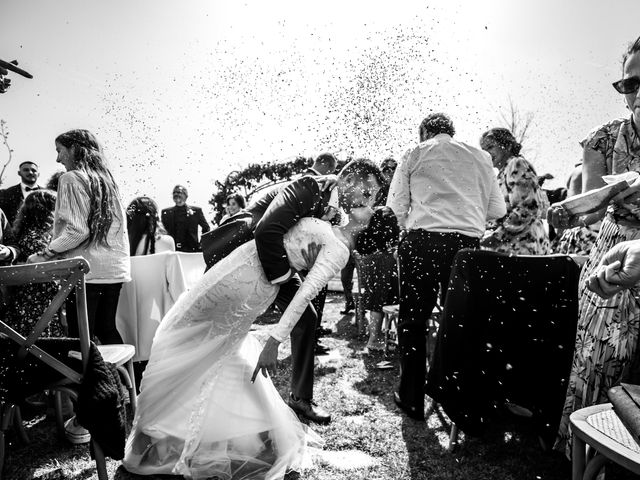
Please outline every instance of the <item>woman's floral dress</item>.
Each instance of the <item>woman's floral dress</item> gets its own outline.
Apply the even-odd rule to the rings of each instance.
[[[545,194],[538,184],[538,178],[534,168],[527,160],[521,157],[512,157],[498,175],[498,182],[505,199],[508,213],[502,218],[488,225],[485,235],[481,242],[481,247],[500,252],[516,254],[541,255],[550,253],[550,244],[548,234],[543,221],[549,204]]]
[[[27,336],[33,329],[40,317],[59,290],[58,285],[52,282],[48,283],[30,284],[12,288],[8,311],[8,324],[23,336]],[[51,224],[39,228],[27,229],[15,239],[20,252],[16,262],[23,263],[32,254],[42,251],[49,243],[51,239]],[[58,315],[56,314],[42,335],[48,337],[64,337],[64,331]]]
[[[639,288],[635,287],[621,292],[606,301],[586,288],[585,281],[597,266],[605,253],[617,243],[640,238],[640,209],[637,204],[623,206],[611,204],[608,208],[593,249],[581,273],[579,314],[574,356],[556,449],[566,448],[567,457],[571,454],[569,422],[569,415],[578,409],[597,404],[608,402],[607,391],[625,378],[636,349],[640,319]],[[603,154],[607,173],[618,174],[630,171],[640,171],[640,140],[631,118],[614,120],[592,131],[582,143],[583,147],[593,149]]]

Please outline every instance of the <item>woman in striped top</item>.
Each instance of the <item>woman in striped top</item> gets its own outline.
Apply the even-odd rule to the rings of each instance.
[[[58,154],[57,160],[67,171],[60,177],[54,219],[54,226],[52,240],[44,251],[29,258],[31,262],[43,261],[80,256],[86,259],[91,267],[87,276],[87,306],[90,335],[97,338],[102,344],[115,344],[123,342],[116,328],[115,316],[122,283],[130,280],[129,245],[124,211],[117,186],[107,166],[104,154],[94,135],[86,130],[72,130],[58,136],[55,141]],[[66,309],[70,336],[78,336],[75,298],[72,294],[67,301]]]

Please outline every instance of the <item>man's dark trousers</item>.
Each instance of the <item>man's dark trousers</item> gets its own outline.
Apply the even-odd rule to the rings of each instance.
[[[310,401],[313,397],[314,369],[314,353],[317,316],[315,309],[310,302],[291,333],[291,363],[292,367],[291,384],[291,391],[294,396]],[[295,295],[301,284],[301,279],[296,273],[292,278],[280,286],[275,302],[279,309],[284,312]]]
[[[426,374],[426,346],[427,322],[436,304],[439,290],[442,289],[442,298],[444,303],[453,260],[457,252],[464,248],[479,248],[479,239],[457,233],[441,233],[422,230],[413,230],[401,241],[398,248],[400,289],[400,299],[398,333],[401,371],[400,385],[398,392],[403,403],[420,414],[424,413],[424,385]]]

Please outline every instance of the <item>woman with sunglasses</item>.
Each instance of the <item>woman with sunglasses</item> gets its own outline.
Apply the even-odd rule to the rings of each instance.
[[[607,390],[626,378],[636,347],[640,322],[640,305],[636,299],[640,291],[637,287],[621,292],[609,299],[603,299],[588,290],[586,284],[592,273],[596,271],[603,256],[613,246],[623,241],[640,238],[640,182],[636,181],[634,185],[617,197],[602,211],[582,216],[569,216],[562,208],[552,208],[549,214],[550,222],[561,229],[588,225],[602,219],[602,224],[594,247],[581,275],[579,316],[573,364],[556,449],[566,448],[567,455],[570,455],[569,415],[575,410],[592,405],[607,402]],[[622,68],[623,78],[612,85],[622,95],[631,114],[626,118],[613,120],[589,133],[583,143],[583,192],[605,185],[602,176],[640,170],[640,37],[628,47],[623,57]]]

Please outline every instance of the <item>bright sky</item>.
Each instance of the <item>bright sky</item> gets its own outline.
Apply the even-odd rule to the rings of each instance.
[[[623,100],[609,84],[621,76],[620,59],[625,45],[640,34],[640,1],[619,0],[614,7],[599,0],[490,0],[364,1],[326,0],[322,2],[277,1],[57,0],[2,0],[0,7],[0,59],[16,60],[35,77],[32,81],[14,75],[11,89],[0,97],[0,118],[6,120],[15,157],[3,186],[17,184],[17,163],[28,159],[40,163],[43,180],[56,170],[54,137],[72,127],[92,130],[103,144],[126,203],[140,193],[154,197],[162,207],[170,206],[172,185],[182,183],[190,189],[190,203],[208,208],[214,181],[251,162],[283,160],[299,154],[313,156],[323,151],[369,157],[377,161],[389,155],[399,156],[416,140],[418,123],[430,112],[446,111],[456,124],[458,139],[476,145],[483,130],[500,125],[500,112],[507,112],[510,97],[521,113],[534,115],[524,152],[540,173],[552,172],[559,186],[582,155],[578,143],[593,127],[626,113]],[[6,152],[0,148],[0,161],[6,161]]]

